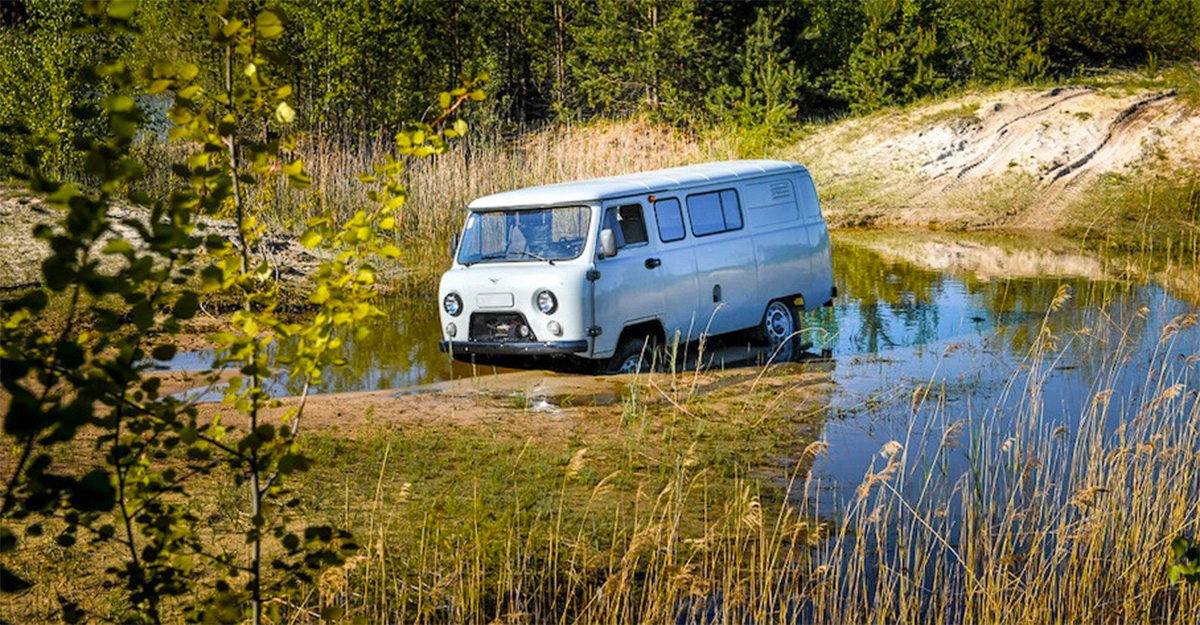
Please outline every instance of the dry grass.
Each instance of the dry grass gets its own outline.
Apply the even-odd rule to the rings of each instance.
[[[793,473],[779,485],[788,497],[765,496],[772,488],[741,473],[722,498],[713,499],[713,472],[698,469],[693,456],[682,452],[659,488],[638,491],[633,500],[602,515],[594,503],[611,488],[611,477],[598,480],[588,498],[573,501],[564,487],[557,507],[532,518],[513,514],[508,522],[486,522],[500,511],[472,507],[468,526],[489,531],[452,532],[435,511],[427,511],[416,542],[392,541],[391,515],[372,505],[370,549],[354,563],[330,574],[335,581],[319,588],[321,600],[373,621],[622,623],[627,622],[944,622],[1181,622],[1194,619],[1200,606],[1199,589],[1170,586],[1165,576],[1171,537],[1200,529],[1200,404],[1195,395],[1197,355],[1181,360],[1175,347],[1180,334],[1197,332],[1195,315],[1168,324],[1141,388],[1122,397],[1113,390],[1130,353],[1136,332],[1114,326],[1094,337],[1055,336],[1052,308],[1022,368],[1010,381],[1000,407],[980,415],[954,413],[936,392],[911,397],[913,415],[944,425],[942,438],[923,446],[913,439],[886,443],[862,483],[838,511],[806,508],[820,486],[806,479],[808,461],[827,447],[813,442],[795,460]],[[1047,418],[1043,390],[1063,344],[1092,339],[1110,355],[1095,377],[1092,399],[1071,430]],[[949,453],[965,455],[970,469],[960,475],[938,472]],[[564,483],[588,464],[588,454],[579,451],[563,465]],[[671,405],[673,411],[697,411],[697,402]],[[509,488],[518,489],[524,477],[514,474]]]
[[[637,121],[560,127],[517,133],[513,139],[501,137],[480,138],[458,143],[447,154],[410,163],[402,178],[410,195],[397,227],[395,243],[404,251],[404,285],[427,289],[447,266],[450,237],[461,227],[467,203],[480,196],[523,187],[641,171],[738,157],[733,143],[705,142],[670,128]],[[347,145],[335,138],[304,137],[295,150],[304,161],[313,180],[312,188],[299,192],[288,187],[284,178],[278,175],[256,188],[251,201],[274,227],[298,232],[307,218],[329,211],[344,219],[368,204],[368,187],[358,181],[359,174],[371,171],[392,146],[385,140]],[[152,148],[151,162],[169,163],[172,148]],[[164,186],[165,178],[150,181],[151,186]],[[162,177],[165,167],[150,167]]]

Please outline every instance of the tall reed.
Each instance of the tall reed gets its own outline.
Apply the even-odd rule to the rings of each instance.
[[[474,135],[444,155],[410,164],[402,179],[410,195],[402,212],[394,241],[404,253],[402,275],[408,275],[407,285],[428,288],[432,277],[449,265],[448,249],[451,235],[461,227],[467,203],[480,196],[523,187],[648,170],[733,157],[733,148],[711,143],[702,146],[695,138],[670,128],[634,121],[573,126],[556,126],[540,129],[523,129],[511,136]],[[348,141],[339,137],[307,136],[297,145],[296,154],[305,161],[313,181],[311,189],[299,191],[289,188],[282,176],[276,176],[272,183],[257,190],[254,200],[267,220],[278,228],[293,229],[305,220],[328,210],[344,219],[366,205],[368,188],[357,180],[391,151],[390,141],[382,138]]]
[[[695,444],[677,455],[660,488],[644,491],[617,507],[599,507],[620,475],[599,478],[586,498],[575,497],[567,485],[587,464],[587,453],[578,452],[566,463],[556,509],[529,513],[515,494],[507,513],[472,504],[466,532],[454,530],[435,512],[426,513],[416,542],[405,543],[383,509],[373,505],[368,554],[333,572],[319,588],[320,601],[377,622],[557,622],[562,623],[807,622],[1192,622],[1200,609],[1200,590],[1168,584],[1169,542],[1176,534],[1200,530],[1200,401],[1197,397],[1200,354],[1180,352],[1195,343],[1196,315],[1179,317],[1165,326],[1150,362],[1131,362],[1143,310],[1123,326],[1101,319],[1090,332],[1069,334],[1055,328],[1053,312],[1070,294],[1062,289],[1031,348],[993,406],[979,412],[958,408],[942,391],[921,389],[910,396],[912,420],[935,424],[942,435],[924,439],[916,432],[884,445],[859,487],[834,510],[815,508],[821,486],[807,474],[812,459],[829,448],[820,440],[797,452],[784,479],[763,482],[741,467],[724,496],[709,488],[721,476],[696,461]],[[1090,342],[1106,356],[1078,418],[1050,419],[1044,389],[1069,342]],[[702,399],[664,405],[664,419],[705,420]],[[772,399],[749,396],[740,409],[751,415]],[[1145,373],[1137,385],[1123,384],[1132,366]],[[966,459],[966,470],[952,471],[951,455]],[[515,469],[511,483],[515,493],[523,477]],[[641,425],[629,429],[631,437],[645,435]],[[508,521],[482,524],[499,513]]]

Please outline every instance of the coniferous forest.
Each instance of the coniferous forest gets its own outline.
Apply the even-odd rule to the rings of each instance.
[[[808,0],[793,2],[703,2],[695,0],[480,0],[466,1],[280,0],[268,3],[289,25],[276,50],[284,78],[297,92],[297,118],[304,128],[354,140],[427,116],[430,98],[465,75],[487,74],[489,99],[475,111],[476,122],[506,130],[535,124],[646,116],[655,121],[690,127],[727,123],[775,126],[905,103],[965,86],[1079,76],[1097,70],[1194,60],[1200,48],[1200,3],[1195,0],[996,0]],[[71,27],[85,18],[81,3],[70,0],[19,0],[0,4],[0,85],[0,126],[29,129],[27,134],[3,133],[6,143],[49,132],[80,130],[71,108],[94,106],[99,91],[71,69],[119,56],[136,66],[203,55],[202,32],[187,25],[202,22],[203,4],[162,0],[142,3],[132,24],[141,34],[117,36],[80,33]],[[20,154],[22,146],[3,145],[6,155]]]

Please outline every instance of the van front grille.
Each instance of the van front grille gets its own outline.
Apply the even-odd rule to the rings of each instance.
[[[481,341],[506,342],[532,342],[537,340],[523,315],[516,312],[506,312],[502,313],[472,313],[470,327],[470,340]]]

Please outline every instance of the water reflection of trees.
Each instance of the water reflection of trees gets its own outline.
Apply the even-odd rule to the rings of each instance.
[[[1120,312],[1122,317],[1131,317],[1147,298],[1147,287],[1117,281],[1090,281],[1082,278],[1018,277],[1002,280],[984,280],[968,273],[951,276],[943,272],[924,268],[913,262],[888,259],[868,248],[844,244],[835,247],[834,260],[835,283],[860,322],[845,339],[860,353],[871,353],[890,348],[923,344],[937,339],[940,322],[957,323],[957,318],[945,317],[952,304],[967,306],[961,313],[980,331],[996,331],[1007,349],[1015,353],[1028,351],[1037,340],[1042,323],[1062,285],[1069,286],[1071,297],[1052,315],[1053,327],[1065,332],[1092,331],[1087,325],[1096,323],[1096,310]],[[952,289],[962,289],[961,298],[954,297]]]
[[[380,300],[379,304],[384,313],[383,317],[369,322],[371,330],[364,340],[355,341],[348,331],[341,337],[345,342],[341,357],[345,359],[347,366],[327,368],[319,392],[341,392],[409,387],[441,380],[447,377],[450,366],[447,356],[438,350],[439,324],[435,300],[389,297]],[[293,350],[292,346],[282,345],[280,354],[286,358]]]
[[[934,303],[942,289],[944,277],[938,273],[920,269],[910,264],[886,262],[878,253],[861,247],[839,246],[834,253],[834,276],[839,292],[849,297],[857,311],[860,324],[854,336],[848,337],[860,352],[870,353],[904,344],[919,344],[936,338],[938,311]],[[906,337],[895,337],[888,322],[893,318],[902,321]]]

